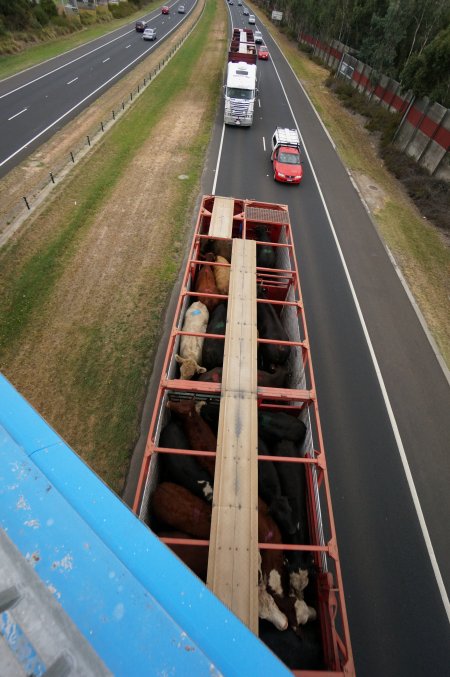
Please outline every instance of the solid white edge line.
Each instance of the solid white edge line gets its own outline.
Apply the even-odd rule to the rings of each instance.
[[[450,604],[448,596],[434,551],[419,499],[400,434],[381,372],[358,299],[349,272],[332,220],[315,171],[301,133],[291,105],[275,64],[272,62],[298,132],[314,178],[338,251],[360,321],[366,340],[390,421],[415,509],[436,580],[448,619],[450,623]]]
[[[0,162],[0,167],[1,167],[36,140],[66,117],[99,91],[129,68],[135,63],[140,60],[156,46],[160,43],[153,43],[151,47],[141,53],[140,55],[130,62],[119,71],[82,99],[44,129],[28,141],[6,158]],[[178,28],[179,24],[177,24],[166,34],[162,37],[167,37]]]
[[[222,150],[224,137],[225,127],[225,123],[223,123],[220,144],[218,153],[218,157],[216,165],[215,174],[212,190],[212,195],[215,195],[216,188],[218,176],[220,165]]]

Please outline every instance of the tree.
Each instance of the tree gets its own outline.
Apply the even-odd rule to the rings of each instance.
[[[29,0],[0,0],[0,17],[3,21],[5,28],[10,31],[24,30],[29,26],[32,21],[32,15],[31,6]]]
[[[406,4],[398,0],[390,0],[385,16],[373,15],[371,21],[369,34],[364,39],[361,46],[359,57],[370,65],[377,71],[393,77],[398,73],[396,68],[398,52],[398,47],[406,35],[409,18]]]
[[[406,89],[411,89],[417,97],[427,96],[431,99],[440,103],[444,106],[450,107],[450,24],[434,38],[421,53],[417,53],[411,56],[401,73],[401,84]]]

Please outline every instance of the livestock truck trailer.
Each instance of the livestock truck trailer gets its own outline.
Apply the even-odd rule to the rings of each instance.
[[[200,206],[156,397],[133,509],[226,606],[297,675],[354,675],[354,669],[323,440],[305,314],[287,205],[205,195]]]

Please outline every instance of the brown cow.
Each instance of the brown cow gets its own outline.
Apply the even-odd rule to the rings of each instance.
[[[199,451],[216,451],[217,443],[216,437],[209,426],[200,415],[197,411],[195,398],[178,401],[169,401],[167,405],[170,410],[179,417],[188,440],[191,449]],[[204,456],[196,456],[198,463],[208,470],[211,476],[214,477],[215,462],[215,458]]]
[[[196,278],[194,286],[194,291],[199,293],[198,298],[207,308],[210,314],[218,304],[223,301],[219,298],[205,297],[200,295],[200,293],[217,294],[219,293],[216,285],[213,269],[213,267],[209,265],[201,265]],[[207,257],[214,255],[208,254]]]
[[[169,482],[162,482],[156,489],[152,498],[152,512],[158,519],[173,528],[187,533],[199,538],[208,539],[210,534],[211,514],[212,509],[211,505],[202,500],[180,485]]]
[[[188,545],[168,543],[166,545],[202,580],[206,582],[208,559],[208,547],[204,546]],[[184,532],[174,530],[172,531],[162,531],[158,533],[159,538],[167,537],[185,539],[192,539],[190,535]]]

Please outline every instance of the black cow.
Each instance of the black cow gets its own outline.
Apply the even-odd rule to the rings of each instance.
[[[267,505],[269,512],[274,519],[281,530],[286,534],[291,535],[295,534],[296,526],[292,510],[287,497],[283,495],[281,484],[276,468],[276,464],[270,461],[258,461],[258,485],[259,495]],[[270,451],[262,439],[258,439],[258,451],[260,455],[269,455]]]
[[[273,305],[269,303],[257,303],[257,322],[259,338],[268,339],[276,341],[289,341],[289,338]],[[280,365],[285,363],[290,355],[291,349],[290,345],[285,345],[265,343],[259,343],[259,351],[263,360],[265,370],[272,372],[276,365]],[[258,298],[262,299],[266,298],[266,292],[261,288],[258,289]]]
[[[291,509],[295,526],[295,533],[290,532],[292,537],[291,542],[299,544],[309,544],[309,539],[306,500],[306,477],[304,464],[285,462],[277,462],[275,464],[279,479],[282,493],[287,499]],[[284,456],[294,458],[300,458],[300,453],[298,444],[286,439],[274,443],[273,450],[277,456]]]
[[[292,670],[296,669],[309,670],[320,670],[325,668],[320,638],[320,630],[318,622],[308,623],[300,628],[297,633],[290,628],[284,631],[277,630],[269,621],[259,621],[259,638],[284,662],[286,666]]]
[[[207,370],[211,370],[217,367],[222,367],[223,363],[224,349],[224,345],[225,339],[209,339],[205,338],[203,345],[202,356],[202,364]],[[227,310],[226,304],[220,303],[213,311],[210,316],[206,331],[209,334],[225,334]]]
[[[300,419],[296,417],[281,411],[274,411],[267,409],[260,409],[258,413],[259,433],[263,436],[265,441],[286,439],[297,443],[299,448],[303,442],[306,434],[306,426]]]
[[[179,484],[195,495],[210,502],[212,501],[213,493],[211,477],[207,471],[199,464],[194,456],[176,454],[160,453],[160,465],[162,470],[163,480]],[[180,424],[171,419],[161,432],[159,442],[159,446],[164,448],[185,449],[189,449],[189,443],[185,434]]]
[[[267,268],[275,268],[276,253],[274,247],[266,245],[257,245],[257,266]],[[264,225],[259,225],[255,227],[255,239],[264,242],[270,243],[271,240],[268,233],[268,227]]]

